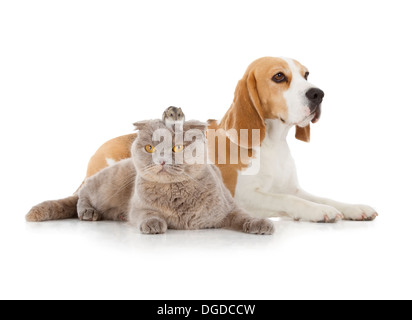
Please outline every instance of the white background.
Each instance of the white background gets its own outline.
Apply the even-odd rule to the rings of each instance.
[[[412,105],[411,100],[412,52],[409,39],[412,28],[410,1],[177,1],[15,1],[0,1],[0,133],[1,145],[0,298],[33,298],[248,299],[351,299],[412,298],[411,289],[411,138]],[[342,222],[332,225],[276,221],[277,233],[272,237],[258,237],[227,231],[170,232],[161,236],[143,236],[128,226],[116,223],[83,223],[73,220],[28,225],[23,218],[32,206],[44,200],[64,197],[73,193],[83,179],[90,156],[108,139],[131,132],[134,121],[160,117],[164,108],[170,105],[182,106],[188,118],[203,120],[222,117],[231,104],[235,87],[249,63],[262,56],[285,56],[297,59],[311,70],[310,80],[326,92],[321,121],[312,127],[312,143],[306,144],[289,137],[302,185],[313,193],[345,201],[365,203],[374,206],[381,216],[373,223]]]

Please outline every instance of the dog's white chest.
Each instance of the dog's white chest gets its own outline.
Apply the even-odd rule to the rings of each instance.
[[[270,193],[294,193],[298,185],[296,169],[294,161],[292,157],[286,140],[286,136],[289,128],[274,120],[267,120],[267,135],[262,144],[260,150],[260,159],[254,160],[260,162],[260,169],[258,173],[250,176],[248,170],[239,173],[235,195],[237,200],[250,202],[247,200],[253,197],[253,193],[257,190]]]

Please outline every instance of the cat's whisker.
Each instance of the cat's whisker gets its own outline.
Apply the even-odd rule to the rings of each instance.
[[[125,184],[129,183],[129,181],[135,181],[136,177],[136,175],[134,174],[129,176],[124,180],[124,181],[121,186],[123,186]],[[109,182],[107,183],[113,186],[117,186],[118,185],[117,183]]]
[[[155,174],[159,172],[159,168],[158,168],[155,166],[154,166],[150,168],[145,170],[143,173],[150,174]]]
[[[145,173],[150,173],[159,166],[156,166],[158,165],[152,164],[150,165],[149,165],[141,169],[139,169],[140,172]]]
[[[149,170],[156,166],[155,164],[151,164],[143,168],[139,169],[139,170],[143,172],[147,170]]]
[[[135,183],[136,179],[136,175],[132,175],[128,176],[120,187],[116,189],[118,190],[109,197],[104,200],[105,203],[107,203],[116,196]]]
[[[184,170],[180,168],[173,167],[169,167],[167,168],[168,172],[179,174],[184,172]]]

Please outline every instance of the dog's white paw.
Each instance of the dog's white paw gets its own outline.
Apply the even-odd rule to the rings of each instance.
[[[378,215],[378,214],[375,209],[369,206],[365,205],[346,205],[340,208],[339,208],[342,213],[344,216],[345,220],[366,221],[373,221]]]
[[[327,205],[318,204],[314,204],[305,208],[304,210],[295,216],[295,220],[305,220],[313,222],[333,223],[343,219],[344,215],[339,211],[335,208]]]

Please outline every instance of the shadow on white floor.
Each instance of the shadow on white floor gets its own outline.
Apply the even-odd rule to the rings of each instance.
[[[411,239],[407,224],[402,224],[380,217],[374,222],[339,222],[335,224],[319,224],[281,220],[275,220],[276,232],[273,236],[258,236],[225,230],[169,231],[163,235],[143,235],[127,224],[114,222],[83,222],[76,220],[57,221],[41,223],[28,223],[16,219],[12,222],[0,225],[2,253],[0,298],[73,299],[254,299],[367,299],[399,296],[404,298],[412,284],[410,273],[412,266],[410,255],[404,249]]]
[[[55,235],[86,238],[89,244],[109,246],[126,249],[137,249],[149,252],[155,248],[162,249],[200,249],[225,250],[229,247],[236,248],[261,248],[269,246],[276,246],[279,241],[283,242],[285,237],[320,236],[332,235],[338,231],[343,232],[353,232],[374,229],[377,222],[340,222],[332,224],[320,224],[304,222],[296,222],[288,220],[273,219],[276,227],[275,235],[271,236],[252,235],[228,230],[199,230],[191,231],[169,230],[164,235],[142,235],[138,230],[126,223],[104,221],[96,222],[85,222],[74,220],[55,221],[39,223],[26,223],[25,227],[26,231],[34,236],[50,234]]]

